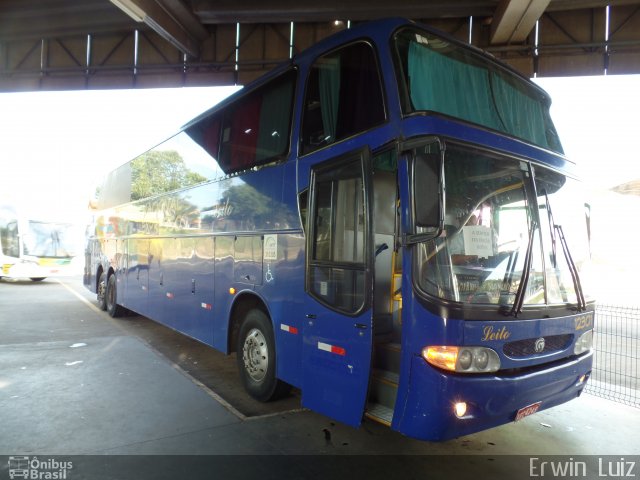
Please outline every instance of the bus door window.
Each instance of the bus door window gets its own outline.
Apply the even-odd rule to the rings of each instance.
[[[312,258],[309,273],[311,278],[309,283],[310,293],[322,302],[339,310],[351,313],[359,311],[364,304],[365,292],[365,216],[361,164],[352,162],[342,167],[320,173],[316,175],[314,211],[312,216],[314,224],[311,234],[312,241],[311,250]]]

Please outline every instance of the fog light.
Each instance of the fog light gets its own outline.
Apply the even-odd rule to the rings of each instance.
[[[581,384],[585,382],[587,378],[586,374],[584,375],[582,375],[579,379],[579,384]]]
[[[455,415],[459,418],[461,418],[465,416],[467,410],[467,406],[466,402],[458,402],[454,404],[454,409]]]

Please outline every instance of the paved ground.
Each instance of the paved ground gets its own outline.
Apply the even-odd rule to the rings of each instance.
[[[238,381],[233,360],[137,315],[113,320],[94,306],[93,297],[76,278],[37,283],[0,280],[0,456],[72,456],[77,468],[66,478],[141,478],[141,472],[155,471],[152,478],[193,478],[194,472],[220,472],[220,479],[259,475],[264,478],[321,478],[320,471],[336,477],[353,478],[355,468],[373,478],[386,478],[403,470],[408,478],[423,478],[425,472],[462,478],[517,478],[548,476],[530,465],[532,456],[556,455],[565,460],[611,455],[615,464],[622,458],[637,460],[636,477],[640,477],[640,410],[588,396],[509,425],[442,443],[421,442],[404,437],[368,420],[358,430],[338,424],[323,416],[301,409],[296,396],[266,406],[247,398]],[[587,460],[587,478],[601,478],[597,460]],[[8,463],[0,458],[0,480],[8,477]],[[161,457],[156,455],[213,455],[218,457]]]

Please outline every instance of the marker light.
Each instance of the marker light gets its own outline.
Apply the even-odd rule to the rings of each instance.
[[[459,418],[461,418],[465,416],[467,410],[467,406],[466,402],[458,402],[454,404],[454,409],[455,415]]]
[[[593,330],[589,330],[581,335],[576,341],[574,348],[574,354],[577,355],[590,351],[593,347]]]
[[[234,295],[236,293],[236,289],[234,287],[230,287],[229,289],[229,293],[232,295]]]
[[[484,347],[431,346],[423,348],[422,357],[430,364],[446,370],[465,373],[480,373],[493,372],[499,370],[500,366],[500,360],[498,355],[494,350]]]

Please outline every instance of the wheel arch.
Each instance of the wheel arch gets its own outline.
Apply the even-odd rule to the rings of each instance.
[[[95,280],[95,290],[97,293],[99,286],[100,278],[103,272],[107,271],[106,277],[108,281],[109,277],[115,273],[115,269],[112,266],[108,265],[105,269],[105,267],[102,262],[98,266],[96,273]]]
[[[237,340],[240,326],[247,313],[253,309],[259,309],[267,316],[273,327],[273,320],[264,300],[254,292],[246,291],[237,295],[231,307],[229,318],[227,341],[227,352],[231,353],[236,351]]]

